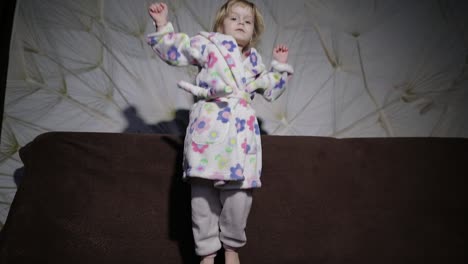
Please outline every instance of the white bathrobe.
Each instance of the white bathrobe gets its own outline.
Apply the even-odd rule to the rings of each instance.
[[[195,85],[182,81],[178,82],[179,87],[191,93],[200,99],[192,107],[184,145],[184,178],[196,177],[213,180],[216,187],[227,189],[238,189],[257,188],[261,186],[260,178],[262,166],[262,155],[259,126],[254,110],[250,104],[255,92],[261,93],[268,101],[274,100],[282,94],[289,75],[294,72],[290,65],[273,61],[270,72],[266,70],[260,56],[253,47],[243,59],[234,37],[218,33],[202,32],[191,38],[183,33],[174,33],[173,24],[169,23],[155,33],[148,35],[148,43],[157,54],[170,65],[182,66],[191,64],[200,66],[200,71],[197,76]]]

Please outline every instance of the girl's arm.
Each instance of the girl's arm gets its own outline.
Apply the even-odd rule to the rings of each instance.
[[[158,55],[162,59],[167,63],[174,66],[184,66],[192,64],[197,65],[203,65],[202,58],[200,53],[201,41],[201,37],[195,37],[191,39],[186,33],[175,33],[172,23],[167,21],[167,15],[168,13],[166,4],[162,3],[154,3],[148,9],[149,13],[154,23],[157,28],[157,32],[147,35],[147,42]]]
[[[292,76],[293,72],[293,68],[287,62],[288,52],[288,48],[284,45],[278,45],[273,52],[273,57],[274,59],[271,64],[271,68],[269,72],[264,72],[254,81],[248,85],[247,90],[249,92],[257,91],[262,94],[264,98],[268,101],[273,101],[277,99],[284,92],[288,79]]]
[[[155,25],[158,29],[162,27],[167,24],[168,9],[166,4],[164,3],[154,3],[149,6],[148,10],[149,14],[153,20]]]

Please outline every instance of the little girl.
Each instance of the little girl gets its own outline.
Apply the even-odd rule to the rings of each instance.
[[[251,2],[244,0],[229,0],[219,9],[212,32],[202,32],[191,38],[183,33],[175,33],[172,24],[167,21],[168,9],[165,3],[154,3],[149,8],[149,13],[156,27],[156,32],[148,36],[148,43],[157,54],[168,64],[177,66],[194,65],[199,66],[200,71],[196,78],[195,85],[184,81],[179,81],[178,86],[196,96],[199,100],[192,106],[184,146],[184,179],[189,180],[191,185],[192,226],[197,256],[201,256],[201,263],[213,263],[218,250],[224,246],[226,263],[239,263],[237,249],[245,245],[246,241],[245,228],[252,201],[252,189],[261,187],[260,177],[262,157],[259,127],[256,116],[251,104],[255,92],[262,94],[266,100],[273,101],[283,93],[289,75],[293,73],[292,67],[287,64],[288,48],[282,44],[274,48],[271,68],[267,70],[259,54],[253,47],[258,40],[264,28],[263,19],[257,7]]]

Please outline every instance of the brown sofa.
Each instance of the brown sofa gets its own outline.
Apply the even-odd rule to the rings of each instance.
[[[254,202],[247,229],[248,244],[240,251],[242,263],[379,263],[468,263],[467,193],[468,161],[468,139],[452,138],[375,138],[341,139],[318,137],[262,136],[264,155],[263,187],[254,192]],[[195,263],[190,218],[189,186],[181,181],[182,140],[175,135],[52,132],[41,135],[20,151],[24,165],[24,173],[0,239],[0,263]],[[216,261],[222,263],[222,253]]]

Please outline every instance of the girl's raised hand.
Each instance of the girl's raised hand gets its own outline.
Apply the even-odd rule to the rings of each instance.
[[[273,51],[273,58],[279,62],[282,63],[287,63],[288,57],[288,48],[286,45],[280,44],[275,47]]]
[[[164,26],[167,22],[168,10],[167,4],[163,3],[156,2],[156,3],[151,4],[148,9],[149,14],[158,27]]]

